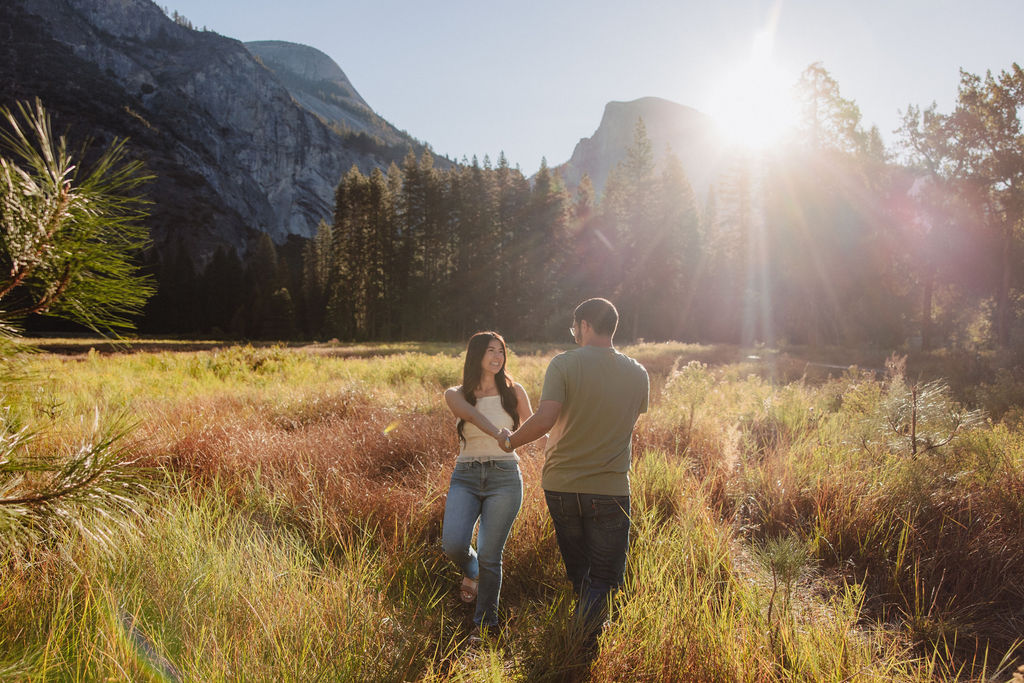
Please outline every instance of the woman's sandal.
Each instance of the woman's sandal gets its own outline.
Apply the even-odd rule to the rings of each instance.
[[[465,603],[471,603],[476,600],[478,589],[478,579],[473,579],[467,576],[464,576],[460,585],[460,591],[459,593],[461,601]]]

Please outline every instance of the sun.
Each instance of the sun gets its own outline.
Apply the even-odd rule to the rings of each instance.
[[[712,100],[711,113],[723,138],[729,143],[753,149],[766,149],[778,144],[792,126],[795,119],[795,107],[792,96],[792,88],[795,78],[791,78],[773,61],[773,31],[767,30],[758,33],[755,37],[749,58],[721,76]]]

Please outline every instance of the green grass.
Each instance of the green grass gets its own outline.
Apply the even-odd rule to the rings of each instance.
[[[6,555],[0,572],[0,677],[21,680],[537,680],[908,681],[1005,678],[1021,652],[1019,607],[1024,596],[1024,435],[1013,418],[1013,369],[1004,370],[997,400],[1006,419],[966,429],[947,444],[913,455],[891,413],[908,381],[854,369],[814,375],[805,356],[683,344],[647,344],[623,349],[645,363],[652,376],[652,409],[638,425],[633,476],[634,532],[623,599],[593,658],[586,657],[568,625],[572,602],[539,486],[541,453],[524,449],[525,503],[507,544],[502,602],[508,628],[472,648],[467,641],[470,612],[455,596],[458,574],[439,551],[444,496],[456,449],[453,420],[443,406],[441,391],[459,380],[461,348],[442,344],[175,347],[171,342],[112,351],[69,342],[23,360],[27,380],[6,385],[9,422],[46,432],[39,447],[55,455],[82,435],[98,408],[106,417],[125,410],[138,424],[128,441],[147,483],[134,515],[111,527],[111,542],[99,545],[70,526],[24,553]],[[547,363],[559,346],[513,346],[508,368],[536,402]],[[962,391],[931,393],[925,415],[940,428],[942,415],[961,409]],[[838,349],[823,360],[842,360]]]

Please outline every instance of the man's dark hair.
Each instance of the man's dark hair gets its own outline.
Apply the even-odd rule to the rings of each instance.
[[[619,317],[616,308],[609,300],[602,298],[591,298],[578,305],[574,312],[574,322],[578,323],[584,320],[588,322],[597,334],[611,337],[615,333]]]

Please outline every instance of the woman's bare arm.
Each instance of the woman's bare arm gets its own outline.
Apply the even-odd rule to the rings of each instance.
[[[446,390],[444,394],[445,401],[453,415],[472,424],[485,433],[496,438],[500,434],[500,430],[474,406],[468,402],[458,387],[453,387]]]

